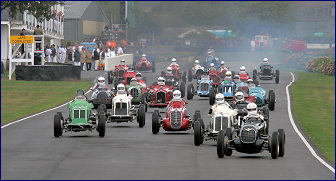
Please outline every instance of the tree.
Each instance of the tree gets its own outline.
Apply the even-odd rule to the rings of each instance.
[[[31,14],[40,22],[45,19],[49,20],[55,16],[56,15],[51,12],[51,7],[58,4],[63,4],[63,2],[61,1],[1,1],[1,11],[7,9],[9,10],[9,16],[13,18],[19,13],[24,13],[26,10]]]

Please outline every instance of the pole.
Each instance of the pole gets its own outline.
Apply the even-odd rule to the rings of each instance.
[[[152,56],[154,53],[154,40],[155,42],[154,37],[154,31],[152,31]]]
[[[125,49],[124,47],[125,50],[125,54],[126,52],[128,49],[127,50],[128,38],[128,28],[127,13],[127,4],[128,4],[126,0],[125,5],[125,18],[126,30],[125,34],[126,32],[126,36],[125,40],[126,38],[125,42],[126,40]]]

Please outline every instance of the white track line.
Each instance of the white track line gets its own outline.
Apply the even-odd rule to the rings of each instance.
[[[289,88],[295,80],[294,74],[291,71],[290,73],[292,77],[292,80],[286,87],[287,101],[288,113],[290,121],[295,131],[299,136],[303,142],[307,147],[311,153],[314,157],[331,171],[334,173],[335,173],[335,169],[330,165],[324,161],[321,157],[320,158],[312,147],[304,137],[298,129],[294,121],[291,110],[291,104],[290,99]]]
[[[70,101],[68,102],[67,102],[59,106],[43,111],[32,115],[27,117],[25,117],[16,121],[14,121],[5,125],[1,126],[1,130],[2,129],[13,124],[16,124],[17,123],[33,117],[40,115],[53,110],[57,109],[66,105],[70,102],[72,102]],[[85,95],[89,93],[90,92],[92,91],[90,90],[88,90],[85,94]],[[108,73],[105,73],[103,74],[99,76],[103,76],[107,74]]]

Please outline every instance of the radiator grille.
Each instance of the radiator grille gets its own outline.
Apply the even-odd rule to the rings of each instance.
[[[137,99],[139,95],[139,93],[138,89],[134,88],[133,87],[130,91],[130,93],[133,98],[133,99]]]
[[[177,111],[172,111],[170,115],[171,127],[173,129],[179,129],[181,126],[182,120],[182,116],[181,112]]]
[[[156,100],[157,103],[166,103],[166,97],[165,92],[160,91],[160,92],[157,93]]]
[[[200,90],[203,91],[208,91],[209,85],[208,83],[201,83],[200,86]]]
[[[246,129],[246,127],[242,129],[241,134],[241,141],[244,143],[254,143],[256,139],[256,132],[254,128],[248,127]]]
[[[221,116],[223,117],[218,116],[220,117],[215,117],[214,126],[214,130],[216,131],[225,130],[223,129],[227,128],[228,124],[228,118],[226,117]]]
[[[128,115],[127,107],[127,103],[116,103],[115,111],[115,115]]]

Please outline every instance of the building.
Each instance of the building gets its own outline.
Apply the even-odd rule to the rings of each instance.
[[[64,9],[65,9],[65,19],[64,34],[65,40],[72,40],[76,42],[83,41],[87,39],[92,39],[95,37],[100,36],[106,25],[108,25],[108,19],[105,15],[101,7],[97,1],[66,1]]]
[[[26,31],[26,35],[32,35],[34,30],[37,25],[39,25],[43,31],[44,37],[44,45],[52,45],[50,44],[60,45],[61,41],[64,37],[63,35],[64,19],[64,5],[56,5],[51,7],[52,12],[55,16],[54,18],[49,20],[50,21],[45,20],[41,22],[38,22],[37,19],[26,11],[23,13],[17,13],[17,17],[11,18],[9,15],[9,10],[5,9],[1,11],[1,61],[5,63],[9,60],[9,37],[15,35],[19,35],[23,27]],[[15,52],[12,53],[15,54]]]

